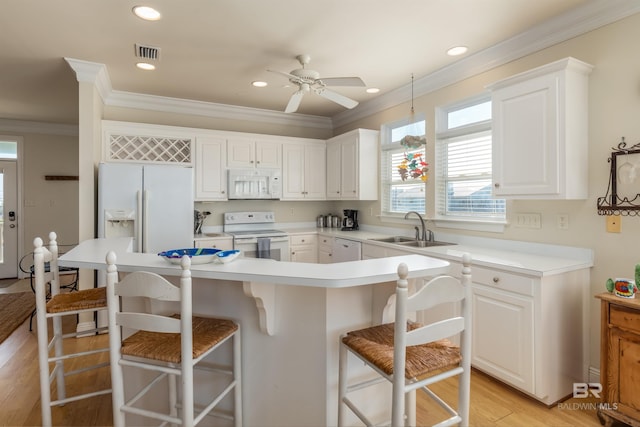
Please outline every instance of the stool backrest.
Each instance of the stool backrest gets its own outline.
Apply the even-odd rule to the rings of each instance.
[[[115,253],[109,252],[106,257],[107,265],[107,299],[109,319],[110,341],[110,346],[120,349],[121,343],[121,328],[154,332],[171,333],[181,333],[182,349],[182,360],[188,364],[192,359],[192,289],[190,266],[190,259],[187,255],[182,258],[181,263],[182,270],[179,287],[174,285],[163,277],[155,273],[142,271],[133,272],[126,275],[122,280],[118,280],[118,274]],[[143,297],[153,301],[172,302],[180,302],[180,316],[176,317],[160,314],[152,313],[145,309],[137,310],[124,310],[120,298],[134,298]]]
[[[33,255],[34,267],[34,276],[36,295],[36,299],[46,305],[46,284],[50,282],[51,288],[51,295],[57,295],[59,292],[59,285],[58,254],[57,236],[55,232],[50,232],[48,248],[44,245],[43,240],[39,237],[34,238],[34,251]]]
[[[460,334],[460,350],[464,369],[470,369],[471,345],[471,258],[469,254],[463,254],[462,280],[447,276],[439,276],[432,279],[412,295],[408,296],[408,269],[405,263],[398,266],[398,277],[396,292],[396,306],[394,332],[394,362],[393,373],[394,403],[393,408],[398,408],[399,412],[392,414],[396,426],[404,410],[404,394],[399,391],[404,389],[405,383],[406,347],[429,343]],[[455,303],[460,302],[461,311],[459,316],[455,316],[411,330],[407,329],[407,319],[410,312],[426,310],[445,303]]]

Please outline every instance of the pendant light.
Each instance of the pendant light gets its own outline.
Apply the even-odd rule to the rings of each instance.
[[[424,147],[421,151],[421,147],[426,146],[427,141],[425,135],[414,135],[408,134],[401,139],[400,143],[405,149],[404,158],[398,166],[398,172],[402,180],[413,179],[419,179],[426,183],[428,176],[428,163],[426,163],[424,158],[425,152]],[[409,123],[415,123],[414,96],[414,89],[413,84],[415,75],[411,74],[411,107]]]

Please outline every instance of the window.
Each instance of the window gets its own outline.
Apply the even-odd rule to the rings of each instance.
[[[445,219],[500,221],[505,220],[505,200],[492,198],[492,147],[491,124],[491,101],[487,95],[437,109],[436,130],[436,218]]]
[[[426,175],[423,180],[421,161],[425,160],[425,145],[414,148],[409,148],[401,145],[401,140],[407,136],[424,137],[426,132],[426,123],[423,115],[415,115],[411,118],[388,124],[382,125],[381,154],[381,164],[382,214],[389,216],[399,216],[409,211],[415,211],[424,214],[426,209],[425,193],[426,185]],[[405,159],[410,159],[408,162],[410,166],[404,180],[399,168]]]

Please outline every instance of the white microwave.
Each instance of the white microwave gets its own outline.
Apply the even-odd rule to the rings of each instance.
[[[281,171],[278,169],[254,168],[256,169],[228,169],[228,199],[280,199],[282,194]]]

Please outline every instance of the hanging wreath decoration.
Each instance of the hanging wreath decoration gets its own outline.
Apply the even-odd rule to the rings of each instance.
[[[424,182],[427,182],[428,178],[428,163],[423,160],[423,153],[412,153],[405,151],[404,158],[398,167],[398,172],[402,180],[404,181],[408,179],[420,179]],[[408,135],[401,139],[401,145],[407,149],[414,150],[422,146],[426,145],[426,138]]]

